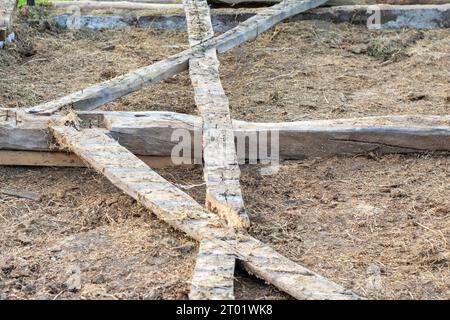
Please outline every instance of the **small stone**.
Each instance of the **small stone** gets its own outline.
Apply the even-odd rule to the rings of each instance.
[[[153,289],[149,289],[151,290],[146,294],[143,296],[143,300],[157,300],[161,299],[161,296],[158,290]]]
[[[102,47],[102,51],[111,51],[115,50],[116,46],[114,45],[109,45],[107,46],[103,48]]]
[[[27,293],[29,294],[34,292],[36,288],[35,287],[33,284],[28,284],[22,287],[22,292]]]
[[[16,236],[16,240],[20,242],[22,244],[27,245],[32,243],[32,240],[26,235],[22,233],[21,233]]]
[[[105,279],[104,275],[101,274],[97,276],[93,281],[94,284],[102,284],[106,282],[106,277]]]

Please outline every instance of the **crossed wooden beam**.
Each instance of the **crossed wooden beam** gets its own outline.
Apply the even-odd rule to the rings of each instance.
[[[207,0],[183,0],[188,26],[190,48],[157,63],[47,103],[23,110],[0,109],[0,150],[45,151],[68,149],[126,193],[141,203],[168,224],[201,243],[192,280],[190,299],[232,299],[235,263],[238,259],[245,269],[298,299],[361,299],[356,294],[290,260],[248,234],[245,229],[250,223],[245,208],[239,181],[239,160],[235,151],[234,139],[241,134],[275,130],[279,133],[281,158],[300,159],[309,156],[321,156],[335,154],[356,154],[371,151],[382,152],[450,151],[450,117],[436,117],[400,116],[339,120],[329,120],[258,124],[231,120],[228,101],[220,81],[217,54],[254,38],[282,20],[326,2],[325,0],[286,0],[265,10],[222,35],[214,37]],[[136,155],[168,157],[173,143],[170,138],[173,131],[180,128],[186,129],[193,137],[197,137],[196,130],[201,132],[200,138],[203,145],[204,173],[207,188],[206,209],[154,171]],[[193,85],[196,103],[202,118],[174,113],[152,112],[98,112],[93,110],[104,104],[182,71],[188,68]],[[57,139],[58,147],[54,146],[51,138]]]

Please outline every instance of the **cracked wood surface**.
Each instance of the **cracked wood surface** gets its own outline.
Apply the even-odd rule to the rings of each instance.
[[[146,86],[168,78],[187,69],[189,60],[197,54],[213,48],[222,53],[247,41],[255,39],[256,37],[281,21],[299,13],[318,6],[326,2],[326,0],[285,0],[271,7],[265,9],[256,15],[221,35],[210,39],[149,66],[132,71],[126,74],[101,83],[88,87],[76,92],[46,103],[41,104],[27,109],[28,113],[51,114],[66,107],[70,107],[77,110],[93,110],[104,104],[115,100],[123,96],[139,90]]]
[[[105,134],[106,130],[92,129],[83,129],[79,131],[73,127],[57,125],[51,125],[50,130],[62,147],[68,148],[123,191],[135,199],[171,226],[184,232],[189,236],[199,241],[206,239],[213,242],[212,247],[217,248],[234,255],[238,259],[257,276],[265,280],[298,299],[360,299],[360,297],[329,280],[303,267],[281,255],[265,244],[244,233],[237,233],[231,228],[224,227],[223,222],[218,216],[205,210],[189,196],[160,176],[127,150]]]
[[[216,212],[225,219],[230,226],[237,227],[249,227],[250,221],[245,209],[240,183],[240,171],[237,160],[234,141],[234,136],[229,107],[229,102],[221,83],[219,76],[219,61],[216,54],[216,48],[199,53],[189,60],[189,72],[194,91],[196,104],[202,118],[202,135],[204,164],[203,169],[204,179],[206,183],[206,207],[211,211]],[[207,239],[203,239],[200,245],[191,285],[190,299],[234,299],[234,278],[235,258]],[[204,0],[183,0],[186,16],[189,44],[194,46],[209,39],[214,36],[208,3]]]
[[[76,7],[82,9],[90,9],[94,10],[101,9],[113,9],[136,10],[160,10],[177,9],[181,9],[184,7],[180,4],[174,3],[147,3],[128,1],[53,1],[53,0],[49,2],[55,7],[58,8],[71,8]]]
[[[189,60],[189,72],[195,95],[195,102],[202,118],[202,134],[204,166],[204,177],[207,189],[206,200],[206,205],[208,209],[213,211],[224,217],[230,226],[241,227],[249,227],[250,222],[246,212],[239,180],[240,173],[234,141],[234,136],[229,107],[229,101],[222,86],[219,76],[219,63],[215,49],[207,49]],[[204,0],[183,0],[186,13],[189,41],[192,47],[214,36],[208,3]]]
[[[450,116],[433,116],[416,115],[412,116],[392,116],[329,120],[317,120],[275,123],[256,123],[233,120],[233,127],[236,141],[242,141],[246,136],[251,138],[267,131],[279,131],[279,159],[303,159],[313,157],[327,157],[337,155],[354,155],[375,152],[380,154],[399,153],[409,153],[431,151],[450,151]],[[110,136],[117,140],[134,154],[147,156],[170,157],[172,148],[177,144],[172,138],[172,134],[180,128],[188,131],[194,144],[202,146],[201,127],[201,119],[195,116],[169,112],[102,112],[78,112],[84,126],[91,127],[105,128]],[[18,110],[0,109],[0,150],[37,151],[58,151],[52,142],[52,136],[48,130],[48,123],[61,118],[61,116],[44,117],[44,116],[35,117]],[[250,158],[247,151],[244,158]]]
[[[191,283],[191,287],[189,295],[189,299],[194,300],[229,300],[234,299],[234,273],[236,260],[234,254],[228,250],[224,250],[222,246],[209,238],[203,238],[200,244],[199,251],[196,259],[196,263]]]

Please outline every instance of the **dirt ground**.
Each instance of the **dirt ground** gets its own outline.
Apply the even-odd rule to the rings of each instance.
[[[274,247],[290,258],[364,296],[377,299],[450,299],[450,157],[446,155],[392,155],[383,157],[367,156],[283,162],[277,175],[261,176],[257,166],[242,166],[242,186],[248,211],[252,221],[251,234]],[[23,189],[39,193],[42,197],[37,201],[0,194],[0,299],[127,299],[186,299],[197,250],[197,244],[158,220],[147,211],[100,176],[88,169],[0,167],[0,188]],[[346,24],[335,25],[322,22],[301,22],[280,25],[256,40],[221,55],[223,84],[229,96],[234,118],[261,121],[337,118],[392,114],[450,114],[450,85],[448,74],[450,63],[450,30],[416,31],[412,30],[372,31]],[[186,34],[177,32],[130,29],[122,32],[63,31],[42,23],[33,29],[17,28],[19,41],[0,53],[1,77],[0,106],[5,107],[21,107],[32,106],[162,59],[187,47]],[[165,110],[196,114],[193,94],[187,74],[182,74],[105,106],[106,110]],[[205,191],[200,168],[179,167],[158,169],[160,173],[203,204]],[[238,270],[235,285],[236,297],[254,299],[289,299],[287,295]],[[82,289],[76,292],[67,291],[67,283],[81,278]]]

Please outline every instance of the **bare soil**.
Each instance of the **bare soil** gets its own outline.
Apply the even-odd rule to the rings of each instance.
[[[242,166],[242,185],[247,207],[252,221],[251,233],[292,259],[369,298],[382,299],[450,299],[450,157],[445,155],[375,156],[346,157],[283,162],[278,174],[261,177],[258,166]],[[99,175],[88,169],[0,167],[0,187],[38,192],[42,198],[36,201],[0,194],[0,299],[186,299],[198,247],[196,243],[166,225]],[[450,84],[447,71],[450,65],[450,30],[418,30],[372,31],[346,24],[335,25],[322,22],[299,22],[280,25],[257,40],[234,49],[221,56],[223,85],[229,95],[234,118],[256,121],[286,121],[304,119],[343,118],[390,114],[450,114]],[[185,33],[133,29],[122,31],[64,31],[42,22],[32,29],[17,27],[19,41],[0,52],[1,77],[0,106],[5,107],[25,107],[35,105],[152,63],[186,48],[188,44]],[[196,114],[188,75],[184,73],[104,106],[105,110],[165,110]],[[158,168],[160,173],[203,204],[204,198],[201,167]],[[236,298],[265,299],[289,299],[287,295],[238,270],[236,284]],[[67,283],[81,279],[81,289],[69,291]]]

